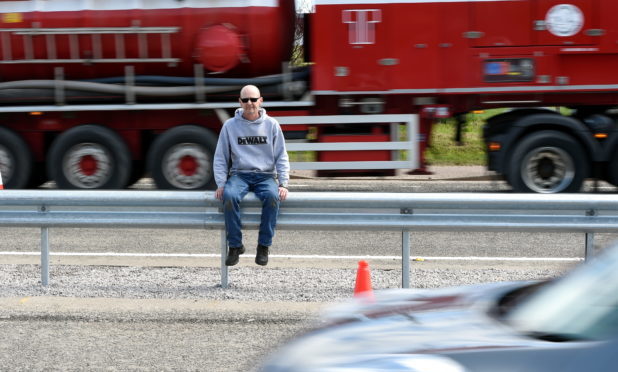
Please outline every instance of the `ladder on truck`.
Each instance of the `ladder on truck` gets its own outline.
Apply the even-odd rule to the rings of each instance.
[[[179,27],[98,27],[76,28],[0,28],[1,57],[0,64],[41,63],[163,63],[175,64],[180,62],[180,58],[173,58],[171,54],[171,34],[179,32]],[[105,35],[114,35],[114,56],[104,56],[101,37]],[[156,35],[160,38],[161,52],[159,56],[150,56],[148,48],[149,43],[148,36]],[[134,58],[127,57],[126,36],[136,35],[138,56]],[[69,58],[62,58],[58,57],[57,37],[68,37],[69,53]],[[45,37],[46,52],[44,58],[35,58],[34,41],[37,37]],[[23,49],[23,58],[15,59],[12,53],[13,43],[16,38]],[[89,54],[87,57],[85,51],[80,50],[80,38],[89,38],[92,49]]]

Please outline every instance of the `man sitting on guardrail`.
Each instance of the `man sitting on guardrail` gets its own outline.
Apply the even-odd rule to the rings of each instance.
[[[225,122],[219,136],[213,164],[215,179],[217,186],[214,196],[223,201],[227,240],[229,249],[226,261],[227,266],[236,265],[239,261],[239,256],[245,252],[242,240],[240,213],[240,202],[248,192],[252,191],[262,201],[262,211],[258,237],[257,254],[255,260],[256,264],[264,266],[268,263],[269,248],[272,244],[280,202],[286,199],[288,194],[289,162],[282,131],[278,122],[273,118],[269,117],[261,106],[263,99],[258,88],[252,85],[247,85],[241,89],[239,101],[242,107],[237,109],[234,117]]]

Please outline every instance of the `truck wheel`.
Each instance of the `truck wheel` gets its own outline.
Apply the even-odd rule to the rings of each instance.
[[[26,186],[31,176],[32,168],[32,156],[27,145],[21,137],[12,131],[5,128],[0,128],[0,172],[2,176],[3,186],[8,189],[20,189]]]
[[[148,169],[158,188],[163,189],[174,189],[193,190],[214,189],[215,185],[213,169],[213,158],[217,142],[216,135],[207,129],[191,125],[187,125],[170,129],[156,138],[151,147],[148,154]]]
[[[49,152],[47,167],[49,177],[56,182],[58,188],[65,189],[120,189],[126,187],[131,173],[131,157],[127,146],[120,136],[111,130],[97,125],[85,125],[75,127],[61,134],[53,143]]]
[[[562,192],[579,192],[584,180],[588,174],[589,164],[583,148],[571,137],[561,132],[548,130],[534,133],[524,138],[516,147],[510,161],[508,180],[515,192],[557,193]]]

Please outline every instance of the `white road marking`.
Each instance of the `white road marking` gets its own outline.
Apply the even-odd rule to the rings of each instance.
[[[107,252],[50,252],[50,256],[75,256],[98,257],[146,257],[159,258],[163,257],[176,258],[180,258],[184,257],[191,258],[203,258],[220,257],[220,254],[169,253],[129,253]],[[428,256],[412,256],[410,260],[417,260],[436,261],[441,260],[445,261],[449,260],[460,261],[555,261],[559,262],[568,261],[584,261],[583,257],[564,257],[560,258],[550,257],[498,257],[472,256],[468,257]],[[361,259],[368,260],[402,260],[401,256],[345,256],[323,255],[275,255],[271,254],[270,257],[275,258],[308,259],[324,259],[328,260],[337,259],[346,260],[344,259],[357,260]],[[0,256],[40,256],[40,252],[0,252]]]

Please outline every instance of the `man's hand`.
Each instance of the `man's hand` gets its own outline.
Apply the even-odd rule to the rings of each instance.
[[[279,187],[279,195],[280,201],[285,201],[288,195],[288,189],[284,187]]]
[[[224,187],[220,187],[216,189],[215,193],[215,197],[220,200],[223,201],[223,197]]]

